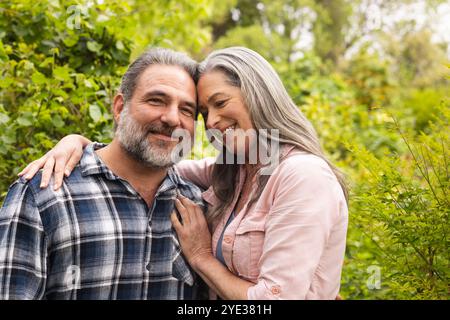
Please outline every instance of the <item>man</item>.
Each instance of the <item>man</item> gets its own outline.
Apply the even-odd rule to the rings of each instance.
[[[0,299],[192,299],[197,296],[194,276],[180,253],[180,247],[170,221],[170,215],[174,208],[174,200],[179,192],[202,206],[200,189],[181,178],[174,169],[171,154],[179,140],[171,137],[173,130],[182,129],[193,135],[196,110],[196,89],[194,81],[196,74],[196,62],[183,54],[165,49],[154,49],[146,52],[130,65],[122,80],[119,92],[114,99],[113,110],[116,127],[115,137],[109,145],[92,144],[87,147],[79,164],[58,190],[40,188],[41,173],[28,182],[22,178],[12,184],[0,213]]]

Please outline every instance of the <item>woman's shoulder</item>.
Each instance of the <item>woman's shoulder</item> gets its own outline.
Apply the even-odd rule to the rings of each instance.
[[[296,175],[298,174],[303,176],[306,175],[327,175],[332,174],[333,177],[334,175],[328,163],[324,159],[319,156],[300,150],[296,148],[292,148],[282,159],[278,167],[278,174],[292,174]]]

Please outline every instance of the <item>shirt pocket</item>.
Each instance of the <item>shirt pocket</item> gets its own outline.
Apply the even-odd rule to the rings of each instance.
[[[243,221],[236,230],[236,235],[233,248],[233,266],[240,276],[252,282],[256,282],[260,272],[259,263],[262,253],[265,235],[265,220],[261,221]]]

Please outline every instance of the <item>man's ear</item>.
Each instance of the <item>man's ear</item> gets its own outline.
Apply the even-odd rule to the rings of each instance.
[[[115,122],[118,123],[119,119],[120,119],[120,115],[123,110],[124,106],[124,103],[123,94],[119,93],[114,97],[113,104],[113,114]]]

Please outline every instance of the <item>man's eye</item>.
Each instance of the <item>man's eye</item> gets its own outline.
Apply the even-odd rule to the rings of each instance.
[[[194,111],[192,109],[188,108],[183,108],[181,111],[184,115],[192,117],[194,116]]]
[[[160,105],[164,104],[164,101],[160,99],[150,98],[152,99],[148,99],[147,102],[154,105]]]

